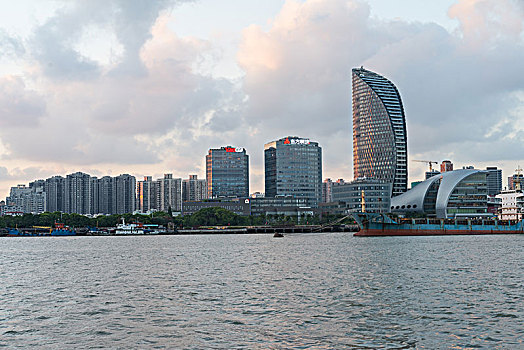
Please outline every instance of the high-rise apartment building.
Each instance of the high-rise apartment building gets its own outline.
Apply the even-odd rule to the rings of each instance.
[[[113,178],[112,189],[113,187],[112,193],[113,197],[112,206],[112,214],[119,214],[130,213],[134,212],[135,208],[136,198],[135,194],[136,186],[136,178],[133,176],[128,174],[124,174]]]
[[[498,194],[502,191],[502,170],[497,168],[498,167],[488,167],[486,168],[487,174],[487,179],[488,195],[490,196],[494,196]]]
[[[99,203],[98,208],[98,213],[109,215],[109,214],[113,214],[113,182],[114,178],[109,176],[104,176],[98,180],[98,199]]]
[[[206,171],[207,193],[207,198],[234,197],[249,197],[249,158],[244,148],[236,148],[228,146],[218,149],[210,149],[206,157]]]
[[[93,214],[91,211],[92,191],[91,175],[81,172],[77,172],[72,174],[67,175],[65,181],[65,191],[64,210],[66,213]]]
[[[407,190],[408,169],[407,164],[407,134],[405,116],[402,102],[399,92],[393,83],[384,77],[361,67],[352,70],[353,130],[353,156],[354,178],[371,178],[392,183],[392,196],[400,195]]]
[[[158,179],[156,187],[157,191],[157,204],[156,209],[166,212],[171,208],[172,211],[182,211],[182,178],[173,178],[172,174],[165,174],[163,179]]]
[[[47,207],[47,211],[52,212],[62,212],[66,209],[64,208],[65,192],[65,178],[61,176],[54,176],[45,180],[44,191],[45,191]]]
[[[200,201],[207,198],[207,185],[205,179],[198,179],[196,175],[189,175],[189,179],[184,179],[182,186],[182,201]]]
[[[265,173],[265,197],[288,196],[292,196],[295,198],[303,198],[307,199],[310,206],[317,207],[322,198],[322,151],[317,142],[313,142],[308,139],[290,136],[265,144],[264,151]]]
[[[145,213],[157,209],[156,205],[157,201],[156,197],[157,193],[157,182],[152,180],[152,176],[145,176],[143,180],[138,182],[137,189],[137,209],[141,212]]]

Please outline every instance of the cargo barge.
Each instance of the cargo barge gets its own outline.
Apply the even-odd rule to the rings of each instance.
[[[393,219],[385,214],[360,212],[352,214],[359,227],[359,231],[354,236],[366,237],[377,236],[423,236],[446,235],[473,235],[496,234],[524,234],[524,223],[522,220],[518,221],[505,221],[493,219],[445,219],[425,218]]]
[[[4,236],[13,237],[40,237],[63,236],[75,236],[77,235],[76,231],[65,225],[61,223],[56,223],[54,227],[36,226],[29,228],[8,228]]]

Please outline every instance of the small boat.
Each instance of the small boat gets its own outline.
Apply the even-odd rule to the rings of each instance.
[[[146,233],[142,224],[136,224],[134,223],[130,224],[126,224],[124,218],[122,218],[122,223],[117,225],[115,232],[116,235],[142,235]]]
[[[275,238],[281,238],[285,236],[283,234],[279,232],[275,232],[273,236]]]

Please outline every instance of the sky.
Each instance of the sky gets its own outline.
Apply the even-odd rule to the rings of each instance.
[[[209,149],[228,145],[245,148],[250,156],[250,190],[263,192],[263,144],[292,134],[319,142],[323,150],[323,178],[352,180],[351,68],[363,66],[390,79],[397,86],[403,101],[407,123],[410,182],[422,179],[427,165],[411,160],[452,161],[456,168],[472,165],[480,169],[493,165],[501,168],[506,179],[524,160],[524,0],[400,0],[395,2],[384,0],[196,0],[192,1],[174,0],[0,1],[0,199],[9,194],[9,187],[39,179],[81,171],[97,176],[124,174],[159,177],[166,172],[186,179],[190,173],[205,178],[205,155]]]

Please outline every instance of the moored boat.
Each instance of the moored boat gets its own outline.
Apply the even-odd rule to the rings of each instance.
[[[142,224],[137,224],[133,223],[129,224],[126,224],[124,218],[122,218],[122,223],[117,225],[115,232],[115,235],[142,235],[146,233]]]
[[[384,214],[359,212],[352,215],[360,229],[354,236],[421,236],[444,235],[471,235],[494,234],[524,234],[524,221],[508,221],[484,219],[437,219],[433,218],[407,219],[394,219]]]

